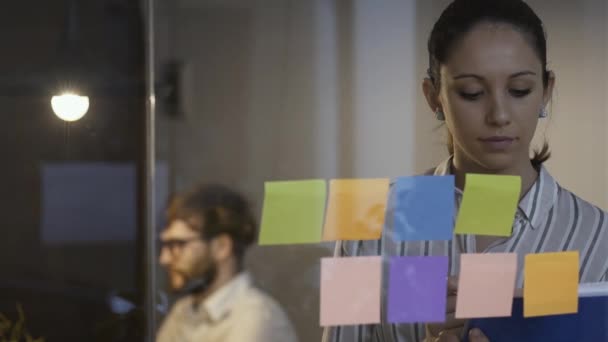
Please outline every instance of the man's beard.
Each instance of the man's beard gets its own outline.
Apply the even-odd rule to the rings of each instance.
[[[215,279],[217,275],[217,266],[212,260],[204,269],[200,275],[189,278],[181,289],[177,290],[177,293],[185,295],[196,294],[203,292],[212,284]]]

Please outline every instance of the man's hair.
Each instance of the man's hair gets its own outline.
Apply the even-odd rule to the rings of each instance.
[[[170,223],[176,220],[183,220],[194,230],[200,233],[202,239],[208,241],[220,235],[228,235],[233,243],[233,252],[239,264],[241,264],[246,250],[255,240],[257,231],[256,222],[249,204],[243,196],[224,185],[212,184],[198,186],[188,192],[172,196],[166,211],[167,222]]]

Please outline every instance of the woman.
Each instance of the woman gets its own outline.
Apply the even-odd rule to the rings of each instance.
[[[606,281],[608,265],[608,219],[606,213],[581,199],[559,185],[542,165],[549,157],[547,144],[530,159],[530,146],[539,119],[547,116],[546,106],[550,100],[556,76],[547,69],[546,38],[542,22],[526,3],[519,0],[456,0],[446,8],[434,26],[428,42],[429,62],[428,76],[422,84],[428,104],[438,120],[444,121],[449,135],[450,158],[429,173],[437,175],[454,174],[456,181],[456,198],[459,205],[466,173],[477,173],[522,176],[521,197],[513,227],[513,234],[507,238],[493,238],[456,235],[452,241],[429,241],[418,243],[397,243],[391,237],[391,228],[389,223],[381,240],[352,243],[342,250],[345,255],[448,255],[450,259],[450,274],[456,277],[459,271],[459,258],[461,253],[490,253],[513,252],[518,254],[520,271],[525,254],[551,251],[580,250],[580,282]],[[464,323],[453,319],[454,298],[453,293],[448,303],[448,320],[445,324],[426,327],[422,325],[379,325],[335,328],[333,332],[334,341],[439,341],[456,341]],[[468,338],[472,341],[487,341],[482,332],[476,331]],[[522,286],[523,278],[520,272],[516,285]]]

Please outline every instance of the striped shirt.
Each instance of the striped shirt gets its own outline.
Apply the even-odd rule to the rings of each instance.
[[[388,274],[388,262],[391,256],[449,256],[449,275],[458,275],[459,269],[460,255],[464,253],[518,253],[518,266],[517,287],[523,287],[523,265],[525,255],[531,253],[562,251],[580,251],[580,282],[608,281],[608,217],[606,212],[583,200],[559,185],[544,167],[541,167],[539,176],[529,191],[520,201],[516,213],[511,236],[498,241],[482,252],[476,249],[476,235],[456,235],[449,241],[397,242],[393,238],[391,219],[395,200],[395,192],[391,191],[387,212],[387,219],[381,240],[344,242],[342,250],[342,256],[355,256],[382,255],[384,262],[384,277]],[[423,324],[386,324],[386,305],[387,281],[384,281],[381,316],[382,324],[336,327],[332,329],[330,340],[336,342],[356,341],[411,342],[424,340],[425,328]],[[452,162],[451,157],[427,174],[432,175],[450,175]],[[459,207],[462,196],[462,191],[455,189],[456,206]]]

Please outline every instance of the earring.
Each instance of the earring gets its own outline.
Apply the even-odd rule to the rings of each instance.
[[[548,116],[548,112],[547,112],[546,108],[543,107],[541,110],[541,111],[539,115],[540,118],[546,118]]]
[[[445,121],[445,116],[443,112],[439,109],[438,108],[435,112],[436,119],[440,121]]]

